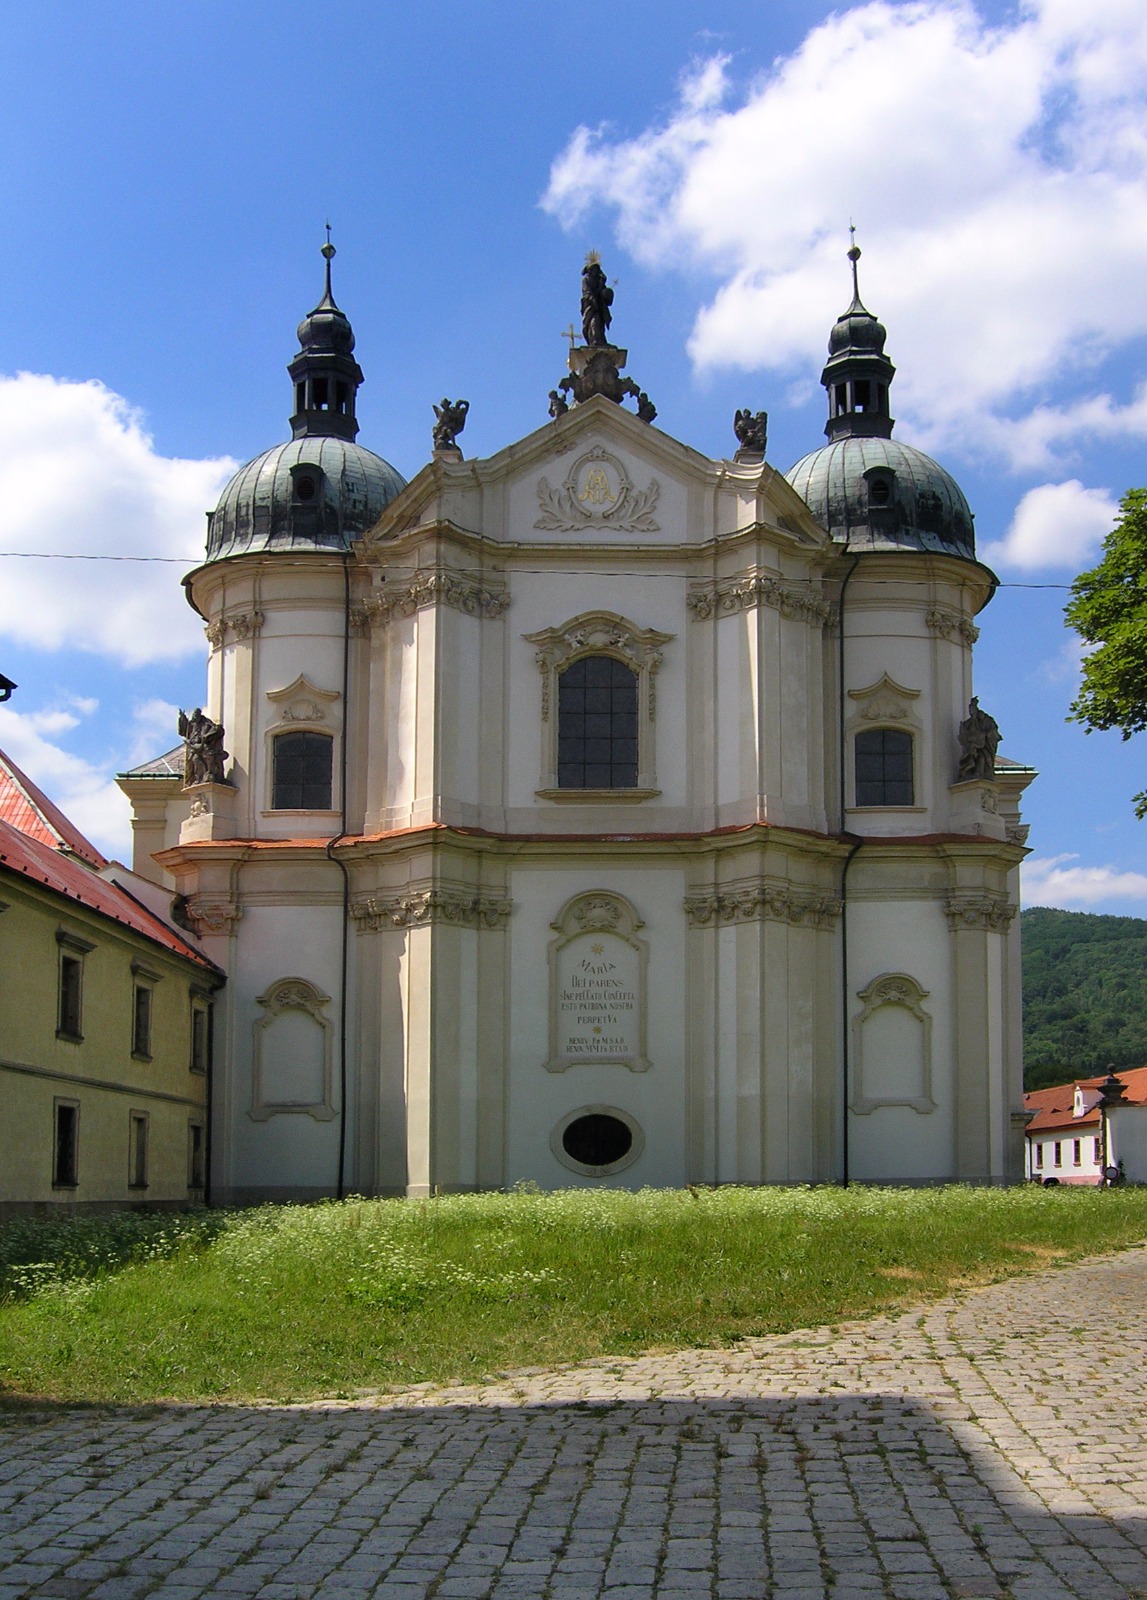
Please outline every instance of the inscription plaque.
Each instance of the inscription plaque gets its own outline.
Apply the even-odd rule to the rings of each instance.
[[[569,901],[552,927],[558,936],[550,945],[550,1053],[545,1068],[552,1073],[591,1063],[620,1066],[642,1072],[650,1066],[645,1053],[645,974],[647,946],[636,934],[642,923],[625,897],[604,891],[590,891]]]

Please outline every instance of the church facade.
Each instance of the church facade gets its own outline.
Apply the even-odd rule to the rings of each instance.
[[[830,339],[828,442],[783,475],[765,461],[765,417],[738,413],[736,455],[713,461],[656,428],[654,405],[624,374],[627,352],[609,342],[612,294],[593,260],[583,275],[583,331],[544,425],[486,460],[465,460],[457,443],[466,407],[443,401],[432,459],[410,483],[356,441],[354,337],[330,290],[299,327],[291,437],[239,471],[210,517],[207,560],[184,580],[209,642],[205,714],[189,735],[187,770],[162,759],[121,778],[134,803],[137,869],[167,883],[228,983],[216,1002],[212,1134],[213,1198],[223,1201],[585,1184],[1005,1181],[1023,1176],[1023,1136],[1017,881],[1025,834],[1018,805],[1032,771],[996,756],[996,725],[971,701],[973,643],[995,579],[975,558],[971,515],[960,489],[936,462],[892,438],[885,331],[855,295]]]

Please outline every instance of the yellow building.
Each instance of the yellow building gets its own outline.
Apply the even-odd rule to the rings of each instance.
[[[169,898],[100,854],[4,755],[0,752],[0,1204],[0,1212],[185,1206],[203,1200],[209,1178],[207,1153],[212,995],[223,980],[218,970],[169,919]]]

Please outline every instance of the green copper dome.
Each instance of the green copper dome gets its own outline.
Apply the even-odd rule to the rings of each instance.
[[[405,479],[383,459],[355,442],[334,436],[304,436],[273,447],[244,466],[227,485],[214,512],[209,514],[207,561],[258,551],[343,550],[375,523],[387,505],[405,486]]]
[[[915,549],[975,559],[973,517],[964,495],[950,474],[922,451],[888,437],[841,437],[800,459],[784,476],[805,501],[814,516],[836,541],[848,541],[850,548],[876,550]]]

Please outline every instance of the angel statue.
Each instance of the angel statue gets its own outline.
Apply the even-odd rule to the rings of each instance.
[[[765,455],[767,432],[767,412],[762,411],[754,413],[747,409],[738,409],[735,414],[733,425],[735,435],[741,449],[747,453]]]
[[[470,404],[467,400],[459,400],[452,402],[444,397],[439,407],[436,403],[433,407],[436,419],[433,429],[433,447],[435,451],[455,449],[457,436],[463,431]]]

